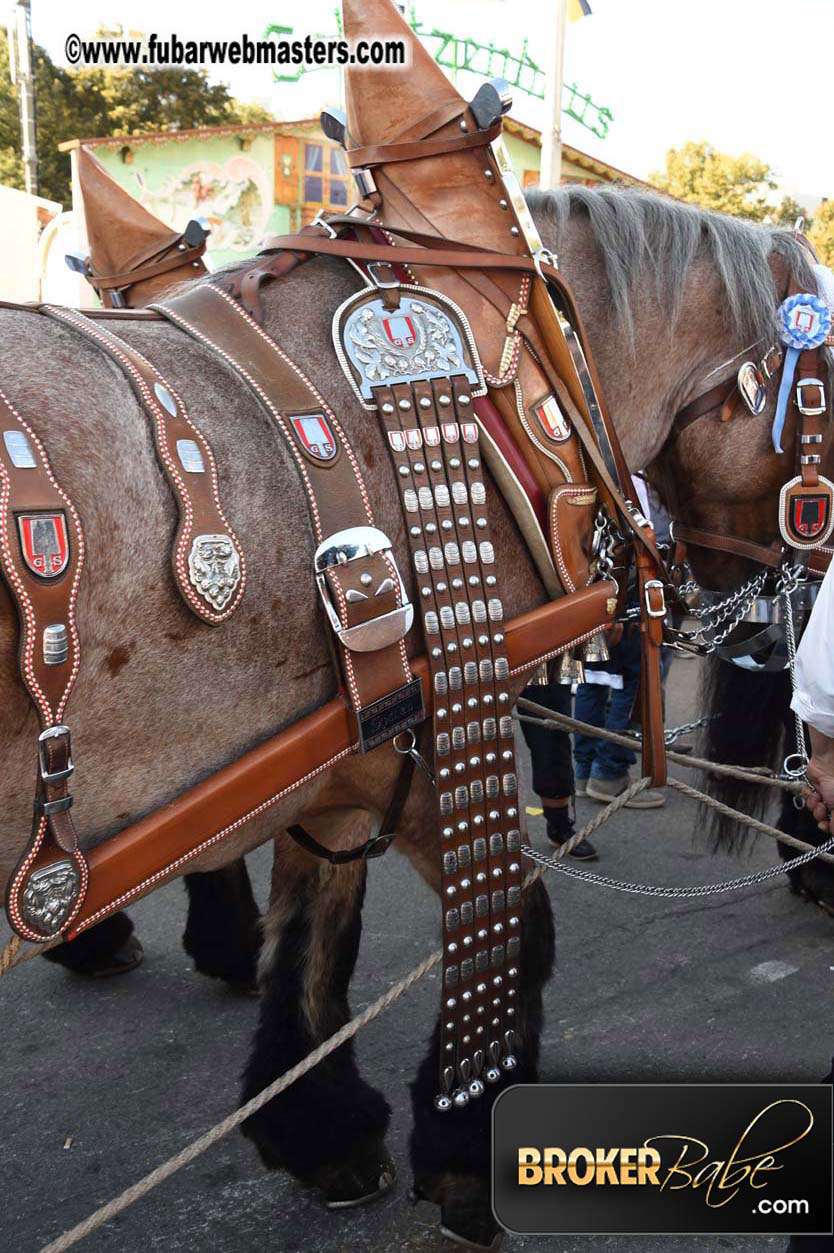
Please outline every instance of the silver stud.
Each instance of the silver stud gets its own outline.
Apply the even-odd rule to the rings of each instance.
[[[464,407],[468,406],[471,402],[471,397],[467,394],[463,393],[458,396],[458,403]]]
[[[439,472],[442,468],[442,463],[436,459],[431,462],[431,469],[435,472]]]
[[[414,463],[413,467],[414,473],[423,473],[425,470],[425,464],[419,461]]]
[[[510,234],[517,238],[520,234],[519,228],[515,225],[510,227]]]
[[[408,477],[410,472],[408,465],[402,465],[397,468],[401,477]]]
[[[385,414],[391,414],[395,412],[395,408],[393,404],[389,402],[384,402],[382,405],[382,412]]]
[[[404,411],[408,411],[411,407],[411,402],[407,398],[403,398],[398,401],[399,408]]]
[[[438,402],[441,406],[446,407],[451,404],[451,397],[447,394],[443,394],[438,397]]]
[[[432,403],[430,398],[426,397],[421,397],[419,400],[419,404],[421,408],[426,409],[430,408]]]

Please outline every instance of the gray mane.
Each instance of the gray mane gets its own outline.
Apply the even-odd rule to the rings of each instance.
[[[533,214],[541,226],[552,225],[557,242],[568,218],[577,214],[586,215],[604,262],[615,316],[631,335],[633,324],[633,302],[640,289],[651,281],[659,302],[675,321],[680,314],[687,275],[696,258],[706,256],[714,265],[721,283],[732,330],[749,343],[772,336],[775,309],[784,294],[776,291],[767,256],[774,252],[784,258],[789,271],[804,290],[818,290],[806,247],[789,231],[734,218],[642,190],[567,185],[553,191],[532,190],[526,195]]]

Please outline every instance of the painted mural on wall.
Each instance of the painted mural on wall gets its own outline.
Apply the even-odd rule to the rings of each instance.
[[[272,209],[272,190],[268,174],[259,163],[247,154],[236,154],[222,163],[198,159],[164,178],[152,189],[140,171],[133,171],[126,183],[127,188],[153,214],[181,231],[192,217],[207,218],[212,234],[212,250],[244,250],[254,248],[264,235]]]

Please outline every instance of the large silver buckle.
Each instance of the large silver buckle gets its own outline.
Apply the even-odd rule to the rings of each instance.
[[[826,413],[827,406],[825,396],[825,388],[822,380],[815,378],[806,377],[799,380],[796,385],[796,401],[799,412],[805,416],[818,416]],[[813,386],[818,387],[822,403],[819,407],[811,407],[803,405],[803,388]]]
[[[370,652],[389,646],[405,636],[413,624],[414,612],[395,561],[391,555],[391,563],[398,582],[401,603],[398,608],[350,628],[344,628],[334,605],[326,576],[327,569],[382,553],[392,553],[392,544],[384,532],[372,527],[353,527],[333,534],[323,541],[316,550],[314,562],[318,588],[329,623],[342,644],[352,651]]]

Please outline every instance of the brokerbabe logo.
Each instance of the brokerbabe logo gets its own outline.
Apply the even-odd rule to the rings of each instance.
[[[751,1233],[832,1233],[832,1088],[822,1085],[518,1085],[499,1095],[493,1112],[493,1204],[497,1220],[512,1231],[532,1233],[666,1234]]]

